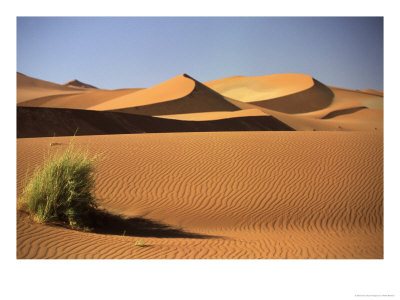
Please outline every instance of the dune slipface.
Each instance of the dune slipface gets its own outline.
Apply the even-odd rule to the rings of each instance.
[[[239,110],[239,108],[225,100],[225,98],[216,92],[186,74],[182,74],[155,86],[127,95],[119,97],[95,106],[89,108],[93,110],[110,110],[128,113],[148,115],[160,115],[179,114],[205,112],[224,111],[234,111]]]
[[[302,74],[278,74],[253,77],[234,77],[208,82],[205,84],[225,96],[233,99],[252,104],[276,111],[293,114],[294,113],[303,113],[318,110],[328,106],[332,103],[333,94],[330,89],[310,76]]]
[[[114,233],[99,232],[93,233],[80,232],[60,227],[37,224],[19,212],[17,227],[17,258],[374,258],[383,258],[383,169],[382,132],[366,132],[231,132],[177,133],[76,137],[75,143],[89,150],[90,154],[103,153],[104,159],[98,164],[97,196],[102,199],[101,206],[110,212],[130,217],[139,232],[132,236]],[[23,176],[42,162],[45,152],[65,149],[70,137],[17,139],[17,196],[21,196]],[[145,247],[134,246],[138,238],[144,240]],[[50,146],[50,142],[57,142],[59,146]]]

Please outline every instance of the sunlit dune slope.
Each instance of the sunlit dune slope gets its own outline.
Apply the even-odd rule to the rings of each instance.
[[[369,94],[380,96],[382,96],[382,98],[384,94],[383,90],[379,91],[371,89],[365,89],[360,92],[363,92]]]
[[[135,229],[131,234],[122,227],[112,233],[106,232],[91,233],[74,231],[59,227],[36,224],[19,217],[17,225],[17,258],[287,258],[383,258],[383,137],[381,132],[222,132],[218,133],[181,133],[76,137],[75,144],[87,148],[91,155],[102,153],[96,185],[96,195],[102,200],[101,206],[111,212],[133,218]],[[71,138],[51,138],[17,139],[17,196],[21,195],[23,177],[43,162],[44,153],[64,150]],[[146,247],[134,246],[137,239],[144,239]],[[58,146],[50,146],[50,142],[56,142]]]
[[[38,107],[64,108],[79,109],[87,109],[91,107],[121,96],[133,93],[142,89],[122,89],[120,90],[96,90],[88,91],[84,93],[63,95],[53,95],[42,97],[35,99],[23,102],[18,104],[19,106]]]
[[[318,81],[307,75],[301,74],[276,74],[272,75],[249,77],[242,77],[244,76],[230,77],[205,83],[208,86],[224,96],[273,110],[286,113],[301,113],[318,110],[328,106],[332,103],[333,93],[329,88]]]
[[[244,110],[232,111],[206,112],[200,113],[168,115],[162,115],[157,117],[170,119],[181,120],[203,121],[208,120],[214,120],[232,118],[242,117],[261,116],[270,116],[265,112],[264,112],[259,109],[242,109]]]
[[[64,94],[81,93],[87,91],[87,89],[83,88],[67,86],[61,85],[54,83],[34,78],[17,72],[17,103],[41,97],[52,95],[60,94]]]
[[[148,115],[165,115],[203,112],[224,111],[234,111],[239,109],[225,100],[221,95],[194,79],[187,75],[183,74],[173,78],[155,86],[130,94],[115,98],[101,104],[90,107],[91,110],[111,110],[128,113]]]

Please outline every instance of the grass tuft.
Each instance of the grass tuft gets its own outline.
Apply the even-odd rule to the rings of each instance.
[[[135,246],[141,247],[145,247],[146,245],[144,240],[140,239],[139,239],[135,241]]]
[[[60,221],[67,224],[76,229],[87,229],[88,216],[97,205],[94,194],[95,174],[95,166],[98,156],[93,157],[89,157],[88,152],[75,149],[72,141],[63,153],[56,152],[48,156],[45,160],[43,166],[35,169],[32,176],[24,188],[23,194],[19,202],[18,207],[28,211],[33,217],[36,222],[43,223],[54,221]]]

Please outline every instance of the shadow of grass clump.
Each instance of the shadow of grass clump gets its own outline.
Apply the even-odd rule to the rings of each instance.
[[[88,218],[86,221],[87,225],[93,233],[118,235],[133,236],[167,238],[193,238],[197,239],[214,238],[214,236],[192,233],[164,224],[140,217],[125,217],[113,214],[105,210],[97,209],[92,209],[88,214]]]

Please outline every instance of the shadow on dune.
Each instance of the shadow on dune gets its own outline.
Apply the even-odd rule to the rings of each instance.
[[[184,238],[201,239],[220,238],[217,236],[206,235],[187,232],[179,228],[175,228],[171,226],[140,217],[132,217],[128,218],[120,215],[114,214],[102,209],[93,209],[89,214],[86,222],[92,233],[105,234],[123,236],[147,237],[168,238]],[[53,222],[48,225],[55,226],[59,226],[70,229],[72,227],[60,222]]]
[[[198,239],[215,238],[215,236],[211,236],[187,232],[178,228],[174,228],[171,226],[140,217],[132,217],[128,218],[118,215],[112,214],[104,210],[94,210],[91,214],[91,219],[93,226],[92,232],[104,234],[109,234],[131,236],[133,236],[167,238],[194,238]]]

